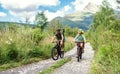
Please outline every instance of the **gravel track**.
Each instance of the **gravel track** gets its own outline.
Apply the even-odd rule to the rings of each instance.
[[[53,74],[88,74],[89,72],[91,62],[94,56],[94,50],[93,52],[92,48],[89,43],[86,43],[85,48],[85,53],[83,55],[82,61],[81,59],[80,62],[77,62],[77,59],[75,53],[76,54],[75,52],[71,52],[75,54],[73,55],[71,56],[72,58],[72,60],[61,67],[56,70]]]
[[[94,53],[94,50],[93,52],[92,48],[89,43],[86,43],[85,48],[85,53],[83,55],[83,59],[79,62],[77,62],[77,58],[75,58],[76,51],[76,47],[75,47],[70,51],[66,53],[65,52],[65,57],[72,57],[72,61],[71,61],[67,63],[63,66],[57,69],[54,73],[55,74],[86,74],[88,72],[90,65],[90,63],[93,57]],[[48,60],[45,60],[35,63],[30,64],[15,68],[4,71],[1,71],[0,74],[38,74],[36,73],[40,72],[54,64],[56,61],[55,61],[51,59],[46,59]],[[61,59],[57,60],[58,61]]]

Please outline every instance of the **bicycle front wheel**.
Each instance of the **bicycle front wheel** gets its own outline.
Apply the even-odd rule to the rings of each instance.
[[[60,57],[63,58],[64,56],[64,51],[61,51]]]
[[[78,47],[77,50],[77,56],[78,54],[77,59],[78,63],[80,59],[80,58],[79,54],[80,56],[80,47]]]
[[[58,53],[57,49],[56,48],[52,48],[51,55],[53,60],[57,60],[59,56]]]

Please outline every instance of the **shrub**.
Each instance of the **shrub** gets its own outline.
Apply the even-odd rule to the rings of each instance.
[[[13,43],[9,45],[8,44],[7,51],[6,55],[9,60],[17,60],[19,53],[15,44]]]
[[[40,28],[35,28],[34,30],[33,28],[32,35],[32,39],[36,44],[40,44],[38,43],[45,37]]]
[[[38,47],[36,47],[31,50],[29,50],[28,55],[30,57],[39,57],[44,55],[43,51]]]

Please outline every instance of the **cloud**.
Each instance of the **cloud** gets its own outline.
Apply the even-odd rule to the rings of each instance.
[[[108,0],[110,3],[112,7],[112,8],[116,10],[118,5],[120,5],[115,1],[117,0]]]
[[[71,10],[71,7],[68,5],[66,5],[63,9],[65,10],[63,11],[67,11]]]
[[[74,0],[76,1],[72,2],[73,7],[74,5],[75,11],[82,11],[84,8],[89,2],[89,0]]]
[[[92,3],[97,5],[101,5],[103,0],[74,0],[76,1],[72,2],[73,7],[74,5],[75,11],[82,11],[88,3]],[[108,0],[108,1],[111,5],[113,9],[116,9],[118,5],[116,2],[116,0]]]
[[[90,2],[98,5],[101,5],[103,0],[90,0]]]
[[[18,11],[33,11],[37,9],[38,9],[39,6],[55,6],[61,3],[60,2],[59,0],[43,0],[45,1],[41,0],[9,0],[11,1],[5,0],[1,0],[1,3],[2,7],[7,9],[10,10],[17,12]]]
[[[39,10],[39,6],[56,6],[60,4],[60,1],[58,0],[43,0],[45,1],[41,0],[9,0],[11,1],[7,0],[0,0],[0,3],[3,8],[8,10],[10,14],[17,17],[21,17],[23,21],[23,18],[27,18],[26,17],[30,18],[30,20],[33,20],[33,18],[35,15]]]
[[[50,21],[56,17],[60,16],[61,17],[65,16],[66,13],[67,15],[72,8],[68,5],[67,5],[65,6],[61,9],[56,11],[57,12],[51,12],[47,10],[45,12],[46,17],[48,18],[48,21]]]
[[[8,15],[7,14],[3,12],[0,12],[0,17],[4,17]]]

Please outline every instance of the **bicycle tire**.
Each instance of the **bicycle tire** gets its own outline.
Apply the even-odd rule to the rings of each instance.
[[[80,48],[79,54],[79,58],[82,59],[82,48]]]
[[[78,53],[77,60],[79,63],[80,57],[80,47],[77,48]]]
[[[64,51],[61,51],[60,56],[60,58],[63,58],[64,56]]]
[[[54,47],[53,49],[52,47],[51,55],[53,60],[57,60],[59,56],[58,53],[57,49]]]

